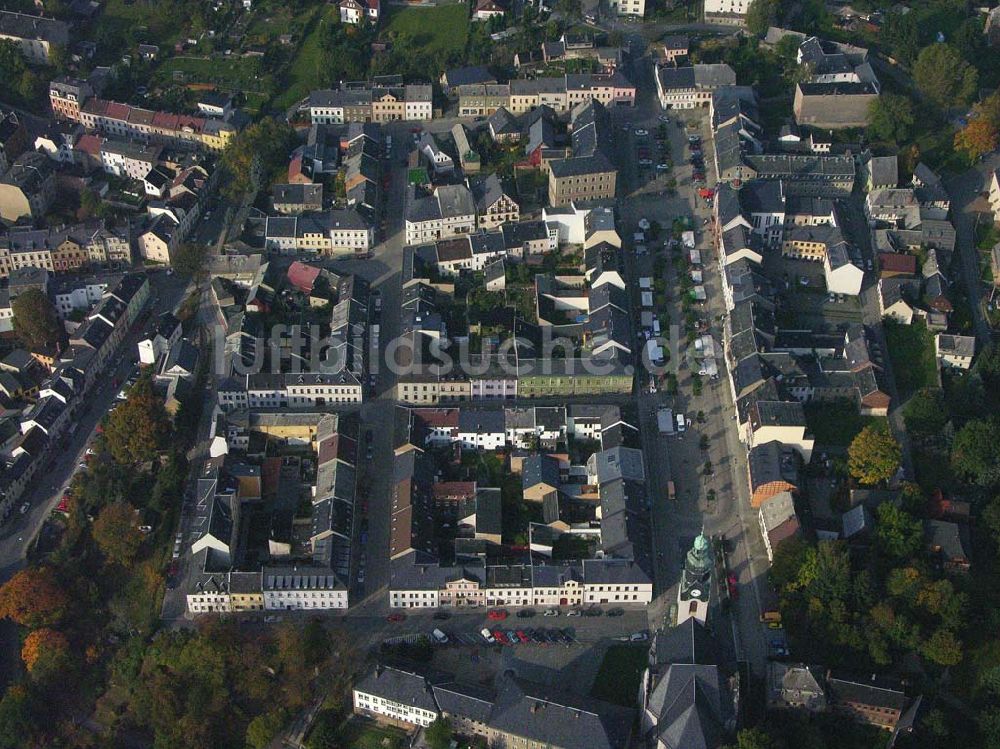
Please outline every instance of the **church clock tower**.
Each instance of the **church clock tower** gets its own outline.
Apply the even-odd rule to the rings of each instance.
[[[713,557],[709,541],[702,533],[697,536],[691,549],[687,554],[678,592],[677,624],[681,624],[692,617],[702,624],[706,623],[710,596],[711,576],[713,565]]]

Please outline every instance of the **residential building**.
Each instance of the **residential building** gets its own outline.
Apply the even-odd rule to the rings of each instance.
[[[704,19],[705,23],[736,25],[745,25],[745,17],[751,0],[707,0],[704,6]]]
[[[935,336],[935,353],[940,367],[945,368],[953,368],[967,370],[971,368],[975,352],[975,337],[941,333]]]
[[[637,18],[643,18],[645,11],[645,0],[610,0],[609,5],[610,10],[620,16],[629,16]]]
[[[723,87],[736,86],[736,75],[732,68],[725,64],[700,64],[678,67],[667,65],[657,67],[655,71],[655,79],[659,101],[662,108],[689,109],[707,105],[711,102],[713,92]]]
[[[339,6],[341,23],[357,25],[366,19],[374,24],[378,21],[380,13],[380,0],[340,0]]]
[[[761,504],[758,514],[761,533],[769,561],[773,561],[775,549],[784,541],[800,534],[801,528],[794,506],[793,498],[791,492],[783,492],[767,499]]]
[[[476,205],[472,192],[464,185],[442,185],[429,194],[418,195],[414,186],[410,186],[407,199],[405,225],[405,243],[411,245],[474,232],[476,228]]]
[[[505,192],[498,176],[493,173],[486,177],[472,182],[471,187],[476,204],[477,228],[481,230],[489,230],[494,229],[508,222],[518,222],[520,213],[520,208],[517,202]]]
[[[16,44],[26,59],[32,64],[45,65],[50,63],[52,50],[56,46],[65,48],[70,42],[70,24],[52,18],[7,11],[3,9],[0,13],[0,40],[8,40]]]
[[[272,200],[275,211],[282,214],[291,215],[321,211],[323,207],[323,184],[281,184],[272,186]]]
[[[13,223],[23,218],[34,219],[41,218],[48,210],[55,195],[55,174],[51,160],[42,153],[32,151],[21,154],[0,180],[0,218]]]
[[[565,206],[578,202],[613,199],[616,193],[617,171],[613,161],[613,127],[605,106],[594,99],[574,107],[571,118],[573,148],[571,157],[549,162],[549,205],[554,207]]]

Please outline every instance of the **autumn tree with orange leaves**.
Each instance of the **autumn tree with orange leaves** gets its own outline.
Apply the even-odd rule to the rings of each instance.
[[[43,627],[55,625],[66,616],[70,605],[70,597],[56,579],[53,571],[50,567],[25,568],[18,572],[0,588],[0,618],[8,618],[23,626],[32,627]]]
[[[41,628],[31,632],[25,639],[21,652],[21,656],[29,672],[33,672],[40,661],[52,663],[65,657],[69,652],[69,642],[65,635],[57,630],[49,628]]]
[[[978,116],[973,119],[963,128],[956,132],[954,140],[955,149],[966,155],[972,163],[984,155],[996,150],[1000,141],[1000,134],[997,123],[986,117]]]

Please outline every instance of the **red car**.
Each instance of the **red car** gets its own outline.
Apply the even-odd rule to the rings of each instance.
[[[508,644],[508,640],[505,634],[500,630],[495,630],[492,634],[497,642],[501,644]]]
[[[516,634],[520,641],[525,644],[530,643],[530,638],[526,635],[524,631],[518,630]]]
[[[737,600],[739,596],[738,583],[736,575],[734,573],[730,573],[727,578],[727,586],[729,595],[732,600]]]
[[[508,616],[508,612],[503,609],[492,609],[488,611],[487,616],[489,620],[498,621],[505,620]]]
[[[405,614],[399,613],[394,613],[387,616],[387,621],[394,623],[398,623],[404,621],[406,618]]]

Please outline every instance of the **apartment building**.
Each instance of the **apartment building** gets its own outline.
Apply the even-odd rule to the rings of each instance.
[[[33,64],[44,65],[49,63],[53,46],[64,47],[69,44],[70,24],[52,18],[7,11],[0,11],[0,40],[8,40],[16,44],[26,59]]]
[[[549,205],[554,207],[568,206],[574,203],[615,198],[617,183],[617,170],[613,162],[613,126],[606,108],[596,99],[576,105],[571,115],[572,143],[572,156],[564,159],[555,159],[549,162]]]

